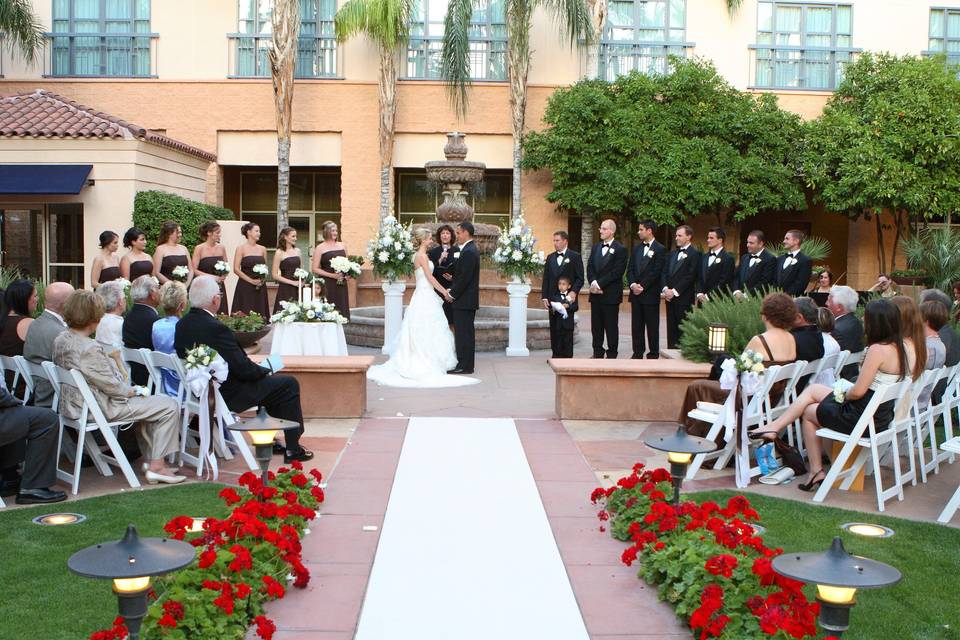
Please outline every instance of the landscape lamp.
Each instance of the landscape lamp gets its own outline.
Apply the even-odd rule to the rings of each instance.
[[[673,504],[679,505],[680,488],[687,468],[694,455],[706,454],[715,451],[717,447],[716,443],[707,439],[689,435],[681,424],[673,435],[650,437],[643,442],[648,446],[653,449],[667,452],[667,458],[671,465],[670,470],[674,487]]]
[[[726,352],[729,326],[722,323],[710,323],[708,326],[708,349],[712,355],[719,355]]]
[[[241,419],[227,428],[236,431],[248,432],[255,447],[255,456],[262,470],[262,481],[265,486],[268,481],[269,465],[272,455],[273,444],[276,433],[281,430],[297,428],[298,424],[293,421],[275,418],[268,415],[265,408],[261,407],[255,416]]]

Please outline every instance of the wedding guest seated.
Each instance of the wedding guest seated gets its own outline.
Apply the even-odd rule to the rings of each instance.
[[[799,297],[794,300],[797,310],[797,315],[794,326],[791,330],[797,345],[796,350],[796,359],[812,362],[823,357],[824,353],[824,343],[818,323],[818,308],[815,302],[809,297]]]
[[[828,269],[824,269],[817,275],[816,286],[811,291],[811,293],[829,294],[834,284],[833,273]]]
[[[827,301],[827,307],[833,314],[835,319],[832,334],[840,346],[841,350],[847,350],[852,354],[864,351],[864,331],[863,326],[855,314],[859,300],[858,292],[847,286],[839,285],[833,287]],[[857,364],[848,364],[841,370],[841,377],[851,381],[856,378],[859,368]]]
[[[79,370],[88,384],[105,418],[111,422],[137,422],[136,434],[140,449],[148,460],[145,466],[145,479],[148,484],[165,483],[174,484],[186,480],[185,476],[178,475],[174,469],[167,467],[165,457],[178,451],[179,439],[179,407],[175,399],[160,395],[141,397],[121,376],[114,363],[105,353],[101,345],[91,338],[104,314],[103,302],[96,293],[81,290],[73,293],[63,307],[63,317],[69,329],[56,338],[53,349],[53,360],[60,368]],[[63,385],[59,408],[63,415],[73,418],[79,417],[83,402],[78,390],[68,385]]]
[[[202,275],[194,279],[189,292],[191,310],[176,324],[174,344],[179,357],[184,358],[188,350],[203,344],[216,351],[226,362],[229,368],[228,378],[219,389],[230,411],[237,412],[262,405],[271,416],[296,422],[298,427],[285,430],[285,463],[313,459],[313,453],[304,449],[298,442],[304,430],[298,381],[292,376],[270,374],[269,370],[251,361],[239,346],[232,331],[220,322],[215,315],[220,303],[220,294],[217,282],[212,276]]]
[[[158,320],[158,314],[155,308],[158,302],[158,292],[159,286],[156,279],[150,275],[145,275],[135,279],[131,285],[130,294],[133,305],[123,321],[122,330],[123,345],[132,349],[147,348],[153,350],[152,335],[152,324]],[[137,363],[131,363],[130,370],[132,383],[143,386],[148,383],[148,373],[145,367]]]
[[[802,491],[815,491],[825,478],[822,456],[823,448],[816,433],[817,429],[824,427],[850,434],[869,403],[873,393],[883,385],[895,384],[908,376],[915,381],[922,373],[924,363],[917,361],[913,338],[902,333],[898,308],[887,299],[873,300],[866,307],[864,321],[868,348],[859,376],[854,386],[846,392],[843,402],[837,402],[832,388],[817,384],[810,385],[778,419],[751,433],[750,438],[771,441],[790,424],[802,417],[803,440],[806,446],[810,468],[808,483],[798,485]],[[879,406],[873,416],[877,430],[885,429],[893,418],[893,400]]]
[[[765,326],[765,331],[751,338],[745,348],[760,354],[766,366],[787,364],[796,361],[797,342],[789,330],[794,326],[797,313],[793,298],[781,291],[764,296],[761,307],[761,317]],[[723,403],[730,391],[721,389],[718,380],[698,380],[688,386],[678,421],[687,427],[689,433],[703,437],[708,432],[710,425],[705,422],[691,419],[687,414],[696,407],[699,400],[714,403]],[[777,402],[782,395],[784,386],[778,384],[778,388],[770,390],[771,400]]]
[[[3,486],[1,496],[6,497],[16,494],[16,504],[44,504],[60,502],[66,499],[66,493],[52,488],[56,482],[56,469],[58,446],[59,420],[55,412],[47,408],[24,406],[5,389],[0,386],[0,445],[7,451],[11,451],[5,446],[20,441],[25,442],[22,478],[18,482]],[[5,466],[13,461],[0,458],[0,464]]]
[[[939,369],[945,365],[946,357],[946,350],[942,340],[939,335],[939,331],[948,321],[948,310],[940,301],[931,299],[920,304],[919,309],[924,325],[924,332],[927,355],[926,366],[927,370]],[[924,411],[928,405],[934,390],[934,384],[922,389],[918,398],[918,406],[920,411]],[[939,402],[939,397],[935,400]]]
[[[832,312],[826,307],[819,307],[817,310],[817,319],[816,323],[820,329],[823,341],[824,353],[824,357],[836,354],[841,351],[839,344],[831,334],[834,328],[834,317]],[[836,378],[834,367],[825,367],[814,380],[814,383],[821,384],[831,387],[835,384]]]
[[[36,310],[38,297],[35,287],[31,281],[22,279],[11,282],[4,292],[0,314],[0,355],[13,356],[22,355],[27,332],[34,321],[32,317]]]
[[[960,337],[948,321],[938,332],[946,352],[944,366],[951,367],[960,363]],[[950,298],[943,292],[938,289],[924,289],[920,294],[919,300],[921,304],[934,299],[949,308],[951,303]],[[947,381],[942,379],[935,387],[931,397],[934,402],[939,403],[946,389]]]
[[[164,317],[156,321],[152,326],[152,340],[155,350],[169,354],[176,354],[174,343],[175,339],[175,328],[186,307],[187,301],[187,290],[184,284],[176,281],[168,281],[159,289],[159,308],[164,312]],[[163,393],[173,397],[177,397],[180,384],[180,380],[176,373],[167,369],[163,369]]]
[[[868,290],[868,292],[878,293],[884,298],[890,298],[900,294],[899,289],[895,282],[888,276],[884,273],[879,274],[877,282],[872,285]]]
[[[44,311],[29,327],[22,355],[28,360],[37,364],[47,361],[52,361],[52,349],[55,338],[67,328],[62,316],[63,305],[74,289],[68,282],[54,282],[47,286],[44,293]],[[51,407],[54,391],[46,377],[35,377],[35,391],[33,397],[33,406]]]
[[[551,302],[559,302],[566,311],[566,318],[552,307],[549,313],[557,315],[557,321],[551,324],[552,341],[557,345],[557,358],[573,358],[573,350],[575,326],[575,314],[578,308],[576,296],[571,290],[572,283],[570,277],[563,275],[557,278],[557,287],[559,291]]]
[[[105,353],[115,360],[119,372],[127,379],[126,367],[123,362],[121,350],[123,346],[122,331],[124,320],[123,315],[126,310],[126,298],[124,287],[121,283],[114,280],[102,283],[96,290],[97,294],[101,296],[106,312],[102,318],[96,330],[95,339],[103,348]]]

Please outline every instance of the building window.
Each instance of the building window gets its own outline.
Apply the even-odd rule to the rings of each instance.
[[[634,70],[647,74],[663,74],[669,72],[668,55],[682,56],[694,44],[686,42],[686,0],[613,0],[609,3],[607,20],[602,33],[600,46],[599,77],[611,81]]]
[[[929,50],[923,53],[929,55],[946,54],[948,64],[960,66],[960,8],[938,8],[931,10],[929,26]]]
[[[474,5],[469,32],[469,59],[471,80],[506,81],[506,28],[504,10],[504,0],[478,0]],[[442,39],[444,35],[444,21],[448,5],[447,0],[418,0],[414,3],[410,27],[410,38],[404,77],[411,79],[441,79],[441,61]]]
[[[786,2],[762,0],[758,3],[758,23],[757,44],[750,46],[755,55],[755,71],[754,86],[761,88],[832,90],[843,80],[844,70],[858,49],[852,48],[852,6],[848,4]]]
[[[436,208],[444,199],[438,184],[427,179],[425,170],[396,169],[395,206],[400,222],[404,224],[411,223],[436,222]],[[510,217],[512,188],[511,171],[487,171],[483,180],[469,187],[466,201],[476,210],[472,221],[500,226],[508,224]]]
[[[53,76],[124,77],[150,77],[155,66],[157,34],[150,32],[150,0],[53,0],[52,32],[47,35],[51,43],[50,63],[47,73]]]
[[[78,288],[83,288],[85,263],[83,247],[84,229],[83,207],[82,203],[52,203],[35,207],[21,206],[0,207],[0,254],[4,268],[18,268],[25,276],[49,282],[59,281],[67,282]]]
[[[336,77],[337,71],[334,20],[336,9],[336,0],[300,0],[300,10],[301,24],[298,41],[298,53],[295,75],[300,78]],[[228,34],[231,44],[230,76],[235,77],[270,77],[270,67],[268,53],[271,47],[272,16],[273,0],[239,0],[238,23],[238,33]]]

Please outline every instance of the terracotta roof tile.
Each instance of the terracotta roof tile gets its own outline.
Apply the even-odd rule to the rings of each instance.
[[[33,92],[19,94],[0,99],[0,137],[23,137],[28,136],[52,138],[83,138],[137,139],[168,147],[212,162],[217,159],[214,154],[151,131],[145,128],[110,115],[84,106],[46,90],[37,90]]]

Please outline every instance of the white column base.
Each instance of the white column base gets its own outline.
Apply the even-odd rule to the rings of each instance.
[[[381,288],[384,293],[384,343],[380,352],[385,354],[389,353],[389,346],[399,331],[401,325],[403,312],[403,295],[406,288],[406,282],[397,282],[385,281],[381,283]]]
[[[507,285],[507,290],[509,297],[509,322],[508,345],[506,349],[506,357],[529,357],[529,350],[526,345],[527,331],[527,300],[531,289],[530,285],[515,278],[513,282]]]

